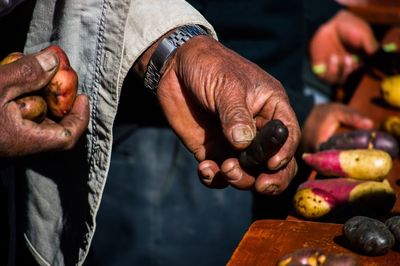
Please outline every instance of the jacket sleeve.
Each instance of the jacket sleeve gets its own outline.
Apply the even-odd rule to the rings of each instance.
[[[215,38],[217,38],[216,34],[213,28],[197,10],[185,1],[181,0],[134,0],[131,1],[130,10],[128,15],[125,34],[124,49],[128,64],[131,64],[137,60],[141,54],[163,35],[170,30],[179,26],[187,24],[197,24],[205,27],[210,34]]]

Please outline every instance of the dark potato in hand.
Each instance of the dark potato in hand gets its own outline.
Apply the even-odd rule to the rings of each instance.
[[[57,53],[60,61],[59,67],[57,72],[48,85],[44,89],[44,96],[47,103],[50,114],[55,118],[59,119],[68,114],[71,109],[74,102],[77,94],[78,82],[78,78],[76,73],[70,65],[68,58],[62,49],[57,46],[53,45],[46,48],[52,50]]]
[[[27,96],[17,99],[16,102],[21,112],[22,118],[30,120],[39,123],[43,121],[46,115],[47,111],[47,106],[46,101],[42,98],[44,97],[38,96],[33,95],[31,96]]]
[[[270,121],[264,125],[253,140],[249,147],[240,154],[239,161],[241,165],[244,169],[252,170],[256,170],[263,165],[265,165],[267,160],[277,153],[282,146],[285,142],[288,136],[288,130],[286,126],[279,120],[275,119]]]
[[[356,216],[346,221],[343,227],[343,233],[345,237],[353,248],[367,255],[382,255],[388,252],[394,245],[395,241],[394,237],[390,231],[383,222],[375,219],[364,216]]]

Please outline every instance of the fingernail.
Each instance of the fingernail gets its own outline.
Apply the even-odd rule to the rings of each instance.
[[[327,66],[324,64],[317,64],[313,66],[312,69],[313,73],[317,75],[320,75],[326,73],[327,69]]]
[[[288,163],[288,159],[285,159],[281,160],[277,166],[273,169],[270,170],[278,170],[279,169]]]
[[[276,184],[271,184],[269,185],[265,188],[263,192],[264,192],[269,195],[275,195],[280,193],[280,186]]]
[[[203,180],[204,180],[208,181],[213,179],[215,175],[214,174],[214,173],[211,168],[207,167],[203,169],[200,169],[201,174],[203,178]]]
[[[242,178],[243,174],[242,170],[237,166],[234,166],[226,172],[225,171],[225,175],[228,181],[232,182],[240,180]]]
[[[57,56],[53,52],[49,50],[45,50],[37,55],[36,58],[43,69],[43,70],[48,72],[54,69],[58,64],[58,60]]]
[[[251,142],[251,141],[254,137],[253,132],[249,126],[248,126],[240,125],[242,126],[238,126],[233,129],[232,138],[233,136],[233,141],[236,143],[244,143]]]

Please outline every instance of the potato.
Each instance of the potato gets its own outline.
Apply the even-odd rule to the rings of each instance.
[[[381,95],[385,102],[392,106],[400,108],[400,75],[394,75],[386,78],[382,81],[381,86]]]
[[[268,159],[278,152],[285,142],[288,136],[288,130],[286,126],[279,120],[275,119],[268,122],[264,125],[253,140],[249,147],[241,153],[239,157],[239,161],[241,165],[244,169],[248,169],[252,170],[256,169],[265,164]]]
[[[400,139],[400,117],[395,115],[390,115],[388,116],[382,120],[381,125],[382,130],[390,134],[396,138],[396,139]]]
[[[57,53],[60,61],[59,67],[55,75],[50,82],[44,89],[44,97],[48,105],[49,111],[54,118],[59,119],[69,113],[72,107],[74,102],[77,95],[78,81],[78,77],[74,69],[70,65],[69,61],[66,55],[62,49],[57,46],[53,45],[46,48],[46,50],[52,50]]]
[[[359,260],[356,256],[350,254],[325,252],[317,248],[308,247],[306,248],[301,248],[283,256],[277,261],[276,265],[279,266],[356,266],[360,265]]]
[[[364,180],[381,180],[385,178],[392,168],[393,164],[391,156],[385,151],[373,149],[355,149],[353,150],[327,150],[314,153],[304,153],[302,157],[305,162],[319,173],[326,176],[347,177]]]
[[[15,52],[11,53],[5,57],[1,62],[0,60],[0,65],[5,65],[13,62],[19,59],[24,56],[24,54],[20,52]]]
[[[325,142],[320,145],[319,150],[337,149],[341,150],[358,149],[374,149],[383,150],[389,153],[393,157],[397,157],[399,153],[399,145],[397,139],[388,133],[382,131],[376,130],[353,130],[349,131],[337,133],[331,137]]]
[[[388,252],[394,245],[395,241],[394,237],[384,223],[378,220],[369,217],[363,216],[355,216],[346,221],[343,227],[343,234],[348,241],[352,248],[363,253],[367,255],[382,255]]]
[[[27,96],[20,98],[15,101],[19,107],[21,114],[24,119],[26,119],[39,123],[43,121],[47,113],[47,104],[45,100],[40,96],[33,95],[31,96]]]
[[[398,246],[400,246],[400,216],[393,216],[385,221],[385,224],[389,229],[395,238],[395,242],[396,241]]]
[[[353,213],[364,213],[377,214],[386,213],[390,211],[394,205],[396,200],[396,196],[394,191],[387,180],[381,182],[375,181],[365,181],[348,178],[330,178],[328,179],[310,180],[303,183],[299,186],[295,194],[293,202],[296,212],[303,217],[309,219],[313,219],[320,218],[334,211],[339,208],[348,208]]]

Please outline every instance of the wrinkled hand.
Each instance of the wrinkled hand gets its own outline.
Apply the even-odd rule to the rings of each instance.
[[[331,20],[321,26],[314,35],[309,46],[310,60],[313,68],[313,72],[326,82],[333,84],[339,84],[345,82],[348,76],[361,65],[360,57],[355,55],[369,55],[375,52],[378,48],[378,43],[371,28],[367,22],[346,10],[341,10]]]
[[[328,103],[324,104],[316,105],[308,116],[303,128],[302,151],[312,152],[317,150],[320,143],[324,142],[335,133],[336,130],[341,126],[345,126],[357,129],[366,129],[364,130],[372,129],[374,125],[372,120],[350,107],[340,103]]]
[[[293,156],[299,143],[301,134],[299,126],[284,89],[280,83],[257,66],[223,46],[211,38],[204,36],[197,36],[178,49],[167,68],[160,82],[157,95],[166,116],[171,126],[186,146],[195,156],[199,163],[198,170],[201,181],[208,187],[223,187],[229,184],[239,189],[254,189],[260,193],[271,194],[278,194],[286,188],[297,171],[297,165]],[[248,146],[259,128],[273,118],[281,120],[289,129],[289,138],[278,153],[265,163],[270,171],[253,176],[242,169],[238,162],[238,151]]]
[[[43,88],[55,74],[59,61],[56,55],[50,51],[25,56],[17,61],[9,64],[0,66],[0,157],[11,157],[27,155],[52,150],[66,150],[72,148],[86,129],[88,124],[89,116],[89,108],[87,96],[83,95],[78,96],[71,112],[58,123],[47,119],[39,124],[22,118],[20,110],[14,100],[21,95]]]

